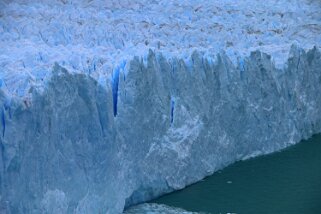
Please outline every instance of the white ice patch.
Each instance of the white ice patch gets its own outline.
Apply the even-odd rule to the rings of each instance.
[[[51,214],[58,213],[66,213],[68,208],[68,200],[64,192],[56,189],[57,190],[48,190],[44,196],[43,200],[41,201],[42,209],[42,213],[53,213]]]
[[[167,132],[161,140],[160,144],[157,142],[152,144],[152,145],[147,156],[152,154],[153,152],[158,151],[170,150],[176,152],[179,159],[187,158],[190,154],[190,150],[192,145],[195,140],[199,135],[203,127],[203,123],[198,116],[194,117],[194,118],[189,115],[185,107],[181,105],[176,107],[180,109],[176,112],[186,116],[190,118],[180,125],[182,126],[177,127],[174,120],[174,126],[170,127]]]

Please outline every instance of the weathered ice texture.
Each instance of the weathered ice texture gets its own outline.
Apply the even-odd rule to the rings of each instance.
[[[321,131],[321,60],[320,51],[316,48],[307,51],[292,46],[287,65],[282,69],[276,69],[269,55],[257,51],[251,53],[249,57],[239,60],[239,65],[235,66],[223,52],[212,59],[207,58],[200,52],[194,52],[189,62],[175,58],[167,59],[160,53],[149,52],[146,63],[137,57],[129,62],[129,69],[126,73],[120,68],[114,71],[112,82],[102,85],[86,74],[69,73],[66,69],[56,64],[52,72],[52,77],[43,90],[31,87],[32,99],[12,97],[0,88],[1,117],[0,130],[0,182],[1,194],[0,213],[121,213],[124,207],[153,198],[165,193],[182,188],[201,179],[219,169],[238,160],[279,150]]]

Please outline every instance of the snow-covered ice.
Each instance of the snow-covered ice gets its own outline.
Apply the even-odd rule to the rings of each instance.
[[[236,1],[228,0],[200,1],[144,0],[74,1],[65,0],[57,1],[20,0],[10,1],[0,1],[0,77],[6,86],[9,92],[18,96],[25,96],[28,92],[30,85],[42,86],[42,82],[50,77],[53,65],[55,61],[70,71],[87,73],[103,82],[109,78],[114,68],[124,60],[129,60],[136,56],[145,57],[150,49],[161,52],[168,57],[175,57],[188,58],[193,50],[204,51],[211,57],[223,49],[234,62],[253,51],[258,49],[272,55],[277,65],[281,67],[286,62],[290,47],[294,43],[303,48],[310,48],[315,45],[321,47],[321,2],[316,0],[280,0],[258,1],[252,0]]]

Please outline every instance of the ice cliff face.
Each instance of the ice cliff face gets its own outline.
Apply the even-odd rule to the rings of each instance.
[[[285,69],[276,69],[269,55],[257,51],[244,58],[235,66],[223,52],[210,59],[201,52],[194,52],[188,62],[178,58],[165,58],[162,54],[150,51],[145,62],[139,56],[127,62],[129,70],[125,72],[123,68],[125,64],[114,70],[112,81],[104,87],[89,75],[72,73],[57,64],[53,68],[52,75],[46,86],[41,91],[35,87],[30,88],[31,98],[12,97],[3,87],[0,91],[1,118],[0,129],[0,163],[1,213],[121,213],[124,207],[147,200],[168,192],[182,188],[237,160],[279,150],[321,131],[321,53],[316,47],[308,51],[292,46]]]

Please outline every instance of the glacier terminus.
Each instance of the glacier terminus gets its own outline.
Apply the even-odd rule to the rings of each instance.
[[[141,0],[103,1],[93,0],[70,1],[2,0],[0,6],[0,213],[103,213],[118,214],[129,206],[144,202],[194,183],[236,161],[280,150],[321,132],[321,2],[309,0],[274,0],[268,1],[246,0],[239,2],[228,0],[201,1]],[[152,204],[147,206],[163,210],[167,207]]]

